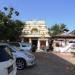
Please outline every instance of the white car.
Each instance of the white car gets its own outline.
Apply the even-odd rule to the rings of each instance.
[[[27,51],[31,51],[32,49],[32,48],[31,44],[23,42],[9,42],[8,44],[12,46],[17,48],[17,50],[23,49],[23,50]]]
[[[20,70],[21,70],[28,66],[32,66],[35,65],[35,57],[31,52],[25,51],[23,49],[18,51],[17,49],[16,51],[16,48],[11,46],[11,47],[13,51],[12,52],[15,57],[16,57],[16,61],[17,69]]]
[[[0,75],[16,75],[16,63],[15,62],[16,60],[12,53],[10,48],[5,44],[1,45],[3,44],[0,44]]]

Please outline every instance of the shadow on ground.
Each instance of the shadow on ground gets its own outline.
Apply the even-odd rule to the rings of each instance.
[[[65,60],[50,52],[51,53],[38,52],[33,55],[35,55],[37,64],[35,66],[26,68],[27,69],[19,71],[18,70],[17,75],[75,75],[75,65],[74,65],[71,63]]]

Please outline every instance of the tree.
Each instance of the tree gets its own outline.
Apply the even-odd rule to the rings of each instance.
[[[66,28],[66,25],[64,24],[56,24],[54,25],[50,28],[49,29],[49,33],[51,36],[55,36],[62,33],[70,31]]]
[[[18,20],[13,20],[13,15],[14,13],[17,17],[19,14],[19,12],[14,10],[14,8],[10,8],[4,7],[4,12],[0,11],[0,40],[17,40],[21,34],[22,28],[23,30],[24,23],[22,21]]]

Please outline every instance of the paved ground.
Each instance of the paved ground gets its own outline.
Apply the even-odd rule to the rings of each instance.
[[[73,64],[74,66],[75,64],[75,53],[57,53],[53,52],[53,54],[69,62]]]
[[[19,71],[18,70],[17,75],[75,75],[75,65],[66,60],[65,60],[62,58],[60,57],[64,57],[62,54],[52,53],[47,54],[42,52],[40,53],[35,53],[36,59],[37,59],[36,62],[37,60],[37,65],[36,65],[33,67],[27,68],[24,70]]]

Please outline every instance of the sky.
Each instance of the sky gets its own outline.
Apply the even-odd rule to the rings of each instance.
[[[75,0],[0,0],[0,10],[4,9],[2,8],[6,6],[7,7],[12,7],[16,10],[20,12],[20,14],[17,18],[23,21],[32,20],[42,20],[46,21],[46,25],[49,27],[50,27],[55,24],[58,23],[59,24],[64,23],[69,30],[74,30],[75,28]]]

